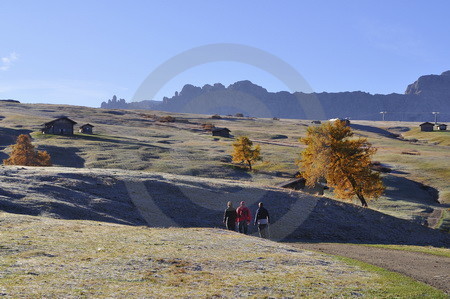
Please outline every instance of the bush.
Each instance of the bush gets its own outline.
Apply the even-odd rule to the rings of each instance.
[[[50,155],[45,151],[35,151],[35,149],[31,142],[31,139],[29,135],[21,134],[17,139],[16,144],[12,146],[12,151],[11,156],[7,159],[3,160],[4,165],[11,165],[34,166],[52,166]]]
[[[220,115],[216,114],[215,114],[210,117],[213,119],[222,119],[222,117]]]
[[[160,122],[175,122],[175,118],[169,115],[161,117],[159,119]]]
[[[202,128],[206,131],[212,131],[215,127],[215,125],[213,124],[208,123],[204,123],[203,125],[202,123]]]

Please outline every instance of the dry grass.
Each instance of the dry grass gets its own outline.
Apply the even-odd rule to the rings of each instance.
[[[405,138],[411,139],[413,138],[431,143],[435,143],[440,145],[443,146],[450,146],[450,131],[438,131],[436,130],[432,132],[424,132],[420,131],[420,128],[416,127],[414,128],[413,128],[409,131],[402,134]]]
[[[144,227],[135,227],[84,221],[68,221],[0,213],[2,243],[0,247],[0,292],[3,296],[15,298],[24,297],[43,297],[62,298],[95,297],[99,298],[158,297],[170,298],[179,297],[227,298],[244,297],[357,297],[361,296],[380,297],[394,296],[407,298],[427,295],[435,298],[446,297],[443,293],[407,278],[384,271],[368,269],[366,265],[343,262],[334,258],[310,252],[298,250],[286,245],[216,229],[152,229]]]
[[[209,115],[178,114],[170,113],[177,121],[172,123],[161,123],[155,120],[170,115],[164,112],[134,111],[98,109],[72,106],[38,105],[20,105],[8,103],[0,103],[2,114],[5,118],[0,122],[0,126],[15,129],[30,129],[36,131],[42,123],[62,114],[72,117],[80,124],[89,122],[95,125],[94,130],[97,135],[91,136],[78,134],[74,137],[47,136],[34,133],[35,142],[40,150],[46,150],[53,156],[55,165],[74,167],[103,168],[114,168],[149,171],[256,182],[261,184],[274,185],[289,179],[298,170],[294,163],[302,148],[298,141],[305,133],[310,121],[261,119],[226,117],[219,119],[211,119]],[[357,137],[367,137],[379,151],[374,159],[380,161],[410,180],[416,181],[435,188],[439,191],[439,200],[443,203],[450,203],[450,186],[448,178],[450,174],[450,153],[446,142],[449,132],[434,132],[430,133],[446,140],[434,140],[411,142],[393,138],[388,131],[404,134],[408,138],[416,138],[422,140],[422,132],[418,132],[417,123],[385,122],[378,123],[361,121],[355,121],[353,126]],[[244,135],[250,137],[256,144],[260,144],[264,162],[255,164],[255,172],[245,172],[225,162],[230,157],[233,139],[213,137],[201,128],[204,123],[229,128],[234,136]],[[372,204],[375,209],[406,219],[418,218],[423,208],[405,201],[384,197]],[[399,185],[405,192],[405,196],[410,190]],[[419,155],[406,155],[401,153],[416,153]],[[288,138],[275,139],[281,135]]]

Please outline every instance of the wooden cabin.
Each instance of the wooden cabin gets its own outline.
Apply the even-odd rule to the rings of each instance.
[[[428,132],[432,132],[434,128],[434,124],[429,122],[425,122],[425,123],[420,124],[421,131]]]
[[[74,131],[74,125],[78,123],[64,116],[49,122],[45,123],[43,128],[42,129],[42,133],[45,134],[66,135],[73,135]]]
[[[328,187],[322,184],[318,183],[315,186],[311,187],[306,186],[306,179],[302,178],[296,178],[278,185],[276,186],[278,187],[290,189],[295,190],[297,190],[311,194],[318,195],[323,195],[325,189],[328,189]]]
[[[441,124],[437,125],[437,126],[440,131],[444,131],[447,130],[447,125],[445,124]]]
[[[347,118],[332,118],[334,119],[329,119],[329,122],[333,122],[340,121],[344,123],[346,125],[344,126],[349,126],[350,124],[350,120]]]
[[[81,126],[80,125],[79,131],[80,133],[89,134],[93,134],[93,128],[94,126],[88,123],[89,124],[85,124]]]
[[[214,128],[212,131],[212,136],[216,136],[230,138],[230,133],[231,131],[227,128]]]

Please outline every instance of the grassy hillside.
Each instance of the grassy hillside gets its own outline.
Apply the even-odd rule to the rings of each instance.
[[[388,297],[407,298],[428,296],[435,298],[446,298],[445,293],[400,275],[391,273],[375,267],[301,250],[285,245],[222,230],[197,228],[185,229],[160,229],[85,221],[65,221],[42,217],[21,216],[0,212],[0,231],[2,238],[0,246],[0,295],[13,298],[34,297],[75,297],[118,298],[155,297],[171,298],[178,297],[226,298],[247,297],[318,297],[327,298],[368,296],[379,298]]]
[[[39,149],[47,150],[51,155],[56,166],[95,168],[107,168],[161,172],[211,178],[221,178],[244,181],[273,186],[290,178],[297,170],[294,163],[303,146],[297,140],[305,134],[309,121],[258,119],[227,117],[216,120],[204,115],[172,114],[177,120],[172,123],[158,122],[157,118],[168,114],[161,112],[96,109],[76,106],[44,105],[31,105],[8,103],[0,103],[1,112],[0,133],[4,133],[0,142],[0,158],[7,158],[8,146],[20,132],[31,132]],[[406,139],[396,138],[394,134],[410,134],[418,124],[414,123],[353,121],[352,127],[357,136],[367,137],[378,149],[375,159],[393,169],[393,173],[384,175],[387,192],[381,199],[368,204],[373,208],[393,216],[446,229],[450,228],[448,205],[450,201],[450,187],[448,178],[450,169],[450,152],[445,142],[439,143],[422,141],[414,142]],[[230,163],[231,145],[234,139],[213,137],[201,129],[204,122],[229,128],[234,136],[245,135],[261,145],[264,161],[255,165],[256,171],[251,173],[243,171]],[[38,131],[42,123],[64,114],[81,124],[90,123],[94,125],[95,136],[77,134],[72,137],[42,135]],[[437,198],[445,205],[437,204]]]
[[[227,202],[231,201],[236,207],[241,200],[245,200],[252,213],[256,211],[258,202],[263,201],[271,214],[270,235],[273,240],[320,242],[346,242],[357,243],[450,246],[450,235],[372,210],[322,197],[318,197],[298,192],[291,192],[279,188],[267,187],[254,183],[176,175],[133,171],[116,169],[84,169],[53,167],[8,167],[0,167],[0,210],[7,212],[74,220],[84,219],[131,225],[142,225],[147,224],[152,227],[222,227],[223,212]],[[251,224],[250,233],[257,235],[256,228]]]
[[[436,198],[446,201],[450,187],[445,179],[450,167],[448,146],[425,141],[415,142],[394,138],[394,134],[407,132],[417,124],[357,122],[352,125],[357,135],[367,137],[379,150],[375,158],[394,171],[383,176],[388,190],[380,200],[369,203],[372,210],[326,198],[280,189],[273,186],[290,178],[297,170],[294,162],[302,148],[297,139],[305,134],[309,121],[233,118],[214,120],[202,115],[173,114],[177,121],[169,123],[157,120],[166,113],[96,109],[86,107],[0,103],[0,158],[6,159],[16,136],[30,132],[38,149],[50,152],[55,167],[0,167],[0,294],[7,297],[116,297],[357,297],[446,297],[443,293],[413,280],[372,266],[296,249],[290,246],[222,230],[222,214],[226,201],[246,200],[253,212],[259,201],[264,201],[272,216],[271,237],[275,240],[429,245],[449,247],[450,235],[416,224],[435,216],[437,225],[448,226],[448,205],[437,204]],[[246,135],[261,145],[265,161],[256,165],[257,172],[246,172],[229,163],[233,139],[213,137],[201,129],[204,122],[229,128],[235,136]],[[64,114],[81,124],[94,124],[95,135],[53,136],[39,133],[40,124]],[[251,225],[251,233],[256,235],[256,229]]]

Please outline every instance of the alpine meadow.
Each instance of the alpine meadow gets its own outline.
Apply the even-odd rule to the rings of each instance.
[[[1,6],[0,89],[0,297],[10,298],[448,298],[450,294],[450,104],[449,1],[358,1],[223,1],[73,1],[3,1]]]

